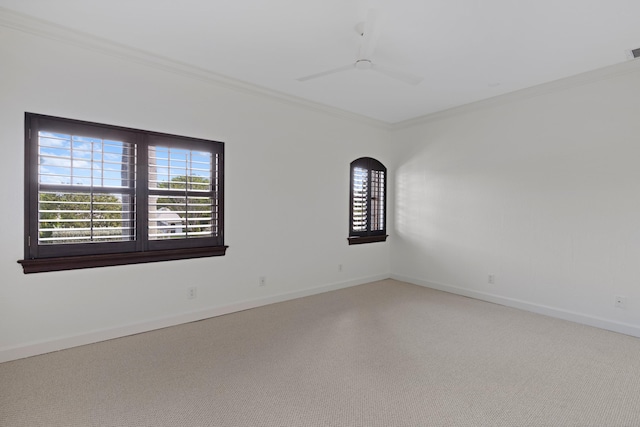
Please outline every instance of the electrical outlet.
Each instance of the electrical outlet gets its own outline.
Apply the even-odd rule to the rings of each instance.
[[[187,298],[189,299],[193,299],[197,298],[197,287],[189,287],[187,291]]]
[[[259,279],[259,286],[266,286],[266,277],[264,276],[260,276]]]
[[[488,283],[491,284],[495,284],[495,275],[493,274],[489,274],[488,277]]]
[[[614,298],[614,306],[617,308],[625,309],[626,307],[626,297],[618,295],[615,295]]]

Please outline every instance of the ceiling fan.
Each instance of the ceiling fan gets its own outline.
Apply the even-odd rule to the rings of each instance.
[[[347,65],[299,78],[297,80],[302,82],[353,69],[360,70],[372,70],[383,74],[387,76],[411,85],[418,85],[422,80],[422,78],[385,66],[374,63],[371,59],[379,34],[379,27],[377,24],[377,14],[374,9],[370,9],[367,16],[367,20],[358,24],[355,29],[361,38],[361,42],[359,52],[356,61]]]

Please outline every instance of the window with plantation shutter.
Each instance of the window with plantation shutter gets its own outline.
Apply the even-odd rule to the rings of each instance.
[[[149,146],[148,212],[149,218],[147,226],[150,246],[166,245],[165,241],[185,240],[209,238],[220,235],[220,184],[219,180],[221,161],[219,153],[208,152],[197,148],[179,147],[171,147],[171,138],[163,138],[153,137],[153,144]]]
[[[20,261],[25,273],[83,268],[221,255],[225,254],[223,235],[223,167],[224,143],[27,113],[25,123],[25,259]]]
[[[351,163],[350,202],[349,244],[355,244],[385,241],[387,237],[386,230],[386,167],[376,159],[366,157],[355,160]]]
[[[127,142],[40,130],[36,136],[38,143],[38,163],[37,167],[38,183],[38,223],[37,244],[45,247],[42,251],[46,253],[46,247],[65,244],[73,244],[91,242],[122,242],[131,241],[135,239],[134,218],[135,213],[133,201],[135,194],[135,145]]]

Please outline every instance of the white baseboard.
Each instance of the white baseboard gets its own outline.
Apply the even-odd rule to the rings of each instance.
[[[553,307],[532,303],[525,301],[459,287],[415,278],[396,274],[391,274],[391,278],[397,280],[433,289],[481,300],[544,315],[591,326],[640,338],[640,326],[597,317]]]
[[[389,278],[388,273],[341,282],[295,291],[278,294],[266,297],[243,301],[227,305],[200,310],[167,317],[153,319],[146,321],[99,330],[92,331],[78,335],[58,337],[52,339],[11,347],[0,348],[0,363],[48,353],[61,350],[122,337],[178,325],[280,302],[318,294],[359,285]]]

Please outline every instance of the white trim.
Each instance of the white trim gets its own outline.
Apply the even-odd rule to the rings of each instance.
[[[0,348],[0,363],[24,358],[99,342],[178,325],[210,318],[276,303],[314,295],[390,278],[388,274],[381,274],[347,281],[323,285],[307,289],[282,293],[267,297],[237,302],[229,305],[214,307],[202,310],[184,313],[176,316],[158,318],[142,322],[88,332],[79,335],[63,336],[51,339],[28,343],[19,346]]]
[[[113,339],[215,317],[271,304],[342,289],[389,278],[407,283],[506,306],[620,333],[640,338],[640,326],[619,322],[548,306],[528,302],[521,300],[420,279],[397,274],[382,274],[347,281],[324,285],[302,290],[288,292],[257,299],[241,301],[233,304],[184,313],[176,316],[158,318],[137,323],[70,336],[63,336],[51,339],[24,344],[19,346],[0,348],[0,363]]]
[[[284,93],[246,82],[213,72],[206,69],[134,48],[62,26],[19,13],[0,7],[0,26],[56,41],[127,61],[137,63],[167,72],[181,75],[191,78],[253,95],[264,97],[298,107],[323,113],[346,120],[358,122],[377,128],[388,130],[390,125],[386,122]]]
[[[573,88],[632,73],[640,73],[640,60],[635,59],[560,79],[504,94],[426,115],[395,123],[390,125],[391,130],[395,131],[457,116],[483,109],[505,105],[514,102]]]
[[[397,280],[433,289],[506,306],[544,315],[594,327],[624,334],[640,338],[640,326],[611,320],[566,310],[555,307],[532,303],[526,301],[468,289],[459,287],[415,278],[396,274],[391,274],[391,278]]]
[[[429,114],[394,123],[387,122],[283,93],[216,73],[205,69],[127,46],[19,13],[0,7],[0,26],[97,52],[127,61],[141,64],[157,69],[254,95],[319,112],[343,119],[357,122],[380,129],[395,131],[484,109],[588,84],[626,74],[640,71],[640,58],[635,59],[583,73],[485,99]]]

